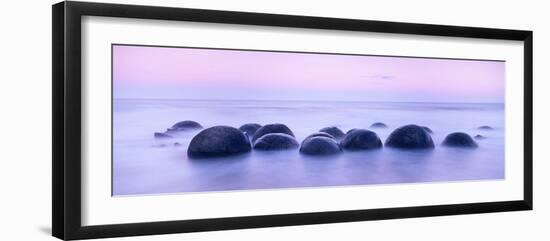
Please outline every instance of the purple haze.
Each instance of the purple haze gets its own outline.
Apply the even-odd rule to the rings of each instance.
[[[418,58],[363,56],[246,51],[114,45],[113,50],[113,85],[115,98],[193,99],[248,99],[271,100],[320,100],[343,101],[403,101],[426,102],[493,102],[502,103],[504,99],[505,62]]]

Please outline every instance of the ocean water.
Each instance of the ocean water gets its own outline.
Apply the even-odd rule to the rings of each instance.
[[[290,101],[211,100],[161,100],[115,99],[113,105],[113,195],[128,195],[261,189],[294,188],[332,186],[457,181],[466,181],[504,178],[504,104],[424,103],[336,102]],[[218,125],[239,126],[246,123],[282,123],[291,128],[300,143],[308,135],[328,126],[337,126],[345,132],[352,128],[368,128],[373,122],[384,122],[390,127],[386,129],[373,129],[384,142],[393,129],[408,124],[428,125],[434,132],[432,136],[437,148],[427,151],[415,151],[386,148],[372,151],[350,152],[328,157],[314,157],[302,155],[297,150],[273,151],[257,151],[235,156],[203,160],[189,160],[186,153],[189,142],[200,130],[185,132],[173,139],[165,140],[155,140],[152,133],[164,131],[175,123],[184,120],[194,120],[206,127]],[[457,131],[465,132],[473,136],[479,134],[486,136],[485,140],[476,140],[479,145],[477,149],[448,148],[440,145],[446,135]],[[490,125],[494,130],[477,130],[480,125]],[[176,141],[182,146],[173,146]]]

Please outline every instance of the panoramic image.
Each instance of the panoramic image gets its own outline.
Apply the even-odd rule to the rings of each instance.
[[[356,55],[333,53],[314,53],[128,45],[114,44],[112,48],[112,196],[302,188],[362,185],[396,185],[437,182],[459,182],[504,179],[505,156],[504,152],[505,62],[496,60],[476,60],[417,57]]]

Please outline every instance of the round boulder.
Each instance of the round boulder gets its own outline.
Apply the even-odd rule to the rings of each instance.
[[[320,136],[308,138],[303,141],[300,149],[300,153],[308,155],[328,155],[337,154],[342,152],[342,150],[338,144],[334,139],[328,137]]]
[[[263,136],[256,140],[253,146],[254,149],[259,150],[281,150],[298,148],[299,144],[294,137],[287,134],[279,133],[271,133]]]
[[[374,123],[369,127],[374,128],[385,128],[389,127],[385,124],[381,122],[378,122]]]
[[[289,135],[294,137],[294,134],[286,125],[282,124],[270,124],[262,126],[258,129],[257,130],[253,136],[252,141],[253,143],[258,139],[263,136],[267,134],[274,133],[281,133]]]
[[[262,127],[260,124],[254,123],[248,123],[239,127],[239,131],[240,130],[246,134],[247,136],[251,137],[255,134],[258,129]]]
[[[197,122],[189,120],[184,120],[186,121],[181,121],[175,124],[170,128],[167,129],[167,131],[182,131],[196,129],[200,129],[204,128]]]
[[[334,136],[331,135],[327,133],[323,132],[316,132],[318,133],[314,133],[310,135],[305,138],[306,139],[318,136],[321,136],[330,138],[334,139]]]
[[[476,129],[483,130],[492,130],[494,129],[490,126],[484,125],[482,126],[480,126]]]
[[[382,148],[382,142],[376,133],[368,130],[361,129],[357,129],[345,135],[341,142],[340,141],[340,146],[345,150],[366,150],[377,149]]]
[[[480,134],[476,135],[475,134],[474,138],[480,140],[481,140],[488,138],[482,135],[478,135]]]
[[[405,149],[430,149],[434,148],[434,144],[432,138],[423,127],[416,125],[411,124],[398,128],[392,132],[386,141],[384,145],[391,147]]]
[[[192,138],[187,151],[188,156],[192,158],[214,157],[225,156],[242,153],[249,152],[251,148],[250,142],[243,132],[235,128],[227,126],[213,126],[215,127],[208,128],[200,132]]]
[[[473,148],[477,148],[478,146],[476,142],[467,134],[462,132],[457,132],[447,135],[446,137],[442,143],[442,145],[447,146],[454,147]]]
[[[342,138],[344,135],[343,131],[336,127],[325,127],[318,131],[321,132],[327,133],[329,134],[335,138],[338,139]]]

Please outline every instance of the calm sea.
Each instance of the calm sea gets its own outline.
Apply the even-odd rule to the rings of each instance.
[[[390,184],[447,181],[460,181],[504,178],[504,104],[498,104],[344,102],[217,100],[161,100],[115,99],[113,106],[113,195],[119,195],[240,190],[378,184]],[[373,129],[384,142],[392,130],[406,124],[428,125],[434,132],[432,136],[437,147],[431,151],[404,151],[388,148],[375,151],[353,152],[324,158],[303,156],[297,150],[264,152],[253,151],[247,154],[204,161],[188,160],[186,151],[191,138],[199,131],[191,131],[171,140],[155,140],[152,133],[162,131],[181,120],[194,120],[205,126],[226,125],[238,127],[243,124],[252,122],[261,124],[282,123],[291,128],[299,142],[308,135],[328,126],[337,126],[345,132],[352,128],[368,128],[373,122],[384,122],[390,127],[386,129]],[[440,143],[447,134],[457,131],[465,132],[473,136],[479,134],[486,136],[486,140],[477,140],[480,148],[472,150],[442,147]],[[481,125],[491,125],[495,130],[476,130]],[[176,141],[182,146],[173,146]]]

